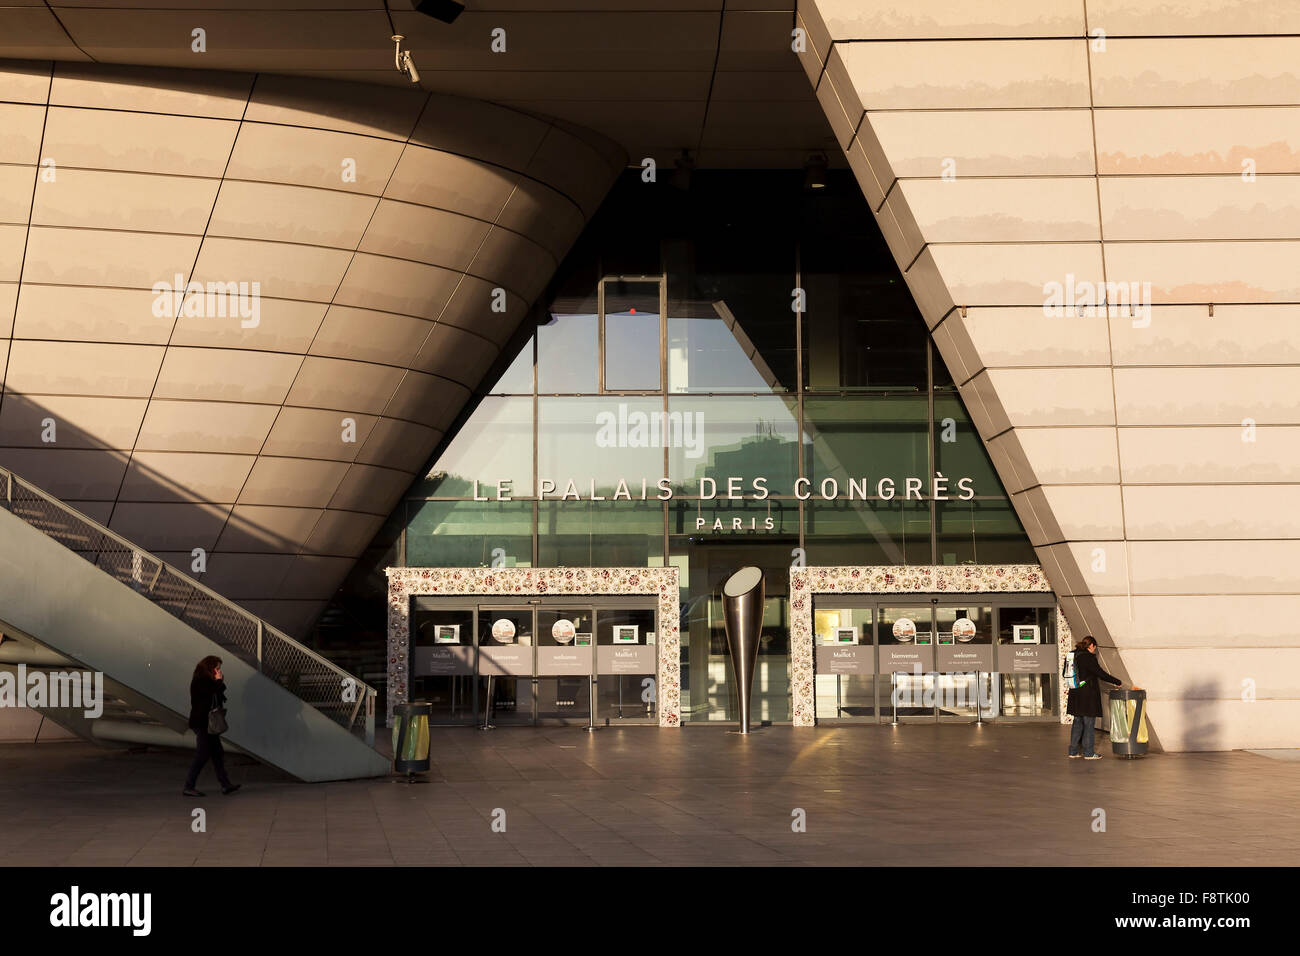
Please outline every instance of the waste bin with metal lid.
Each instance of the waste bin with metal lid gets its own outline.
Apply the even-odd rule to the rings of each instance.
[[[1116,756],[1133,758],[1146,755],[1148,751],[1148,738],[1145,716],[1146,692],[1137,688],[1110,690],[1111,719],[1110,738],[1113,752]]]
[[[430,703],[404,703],[395,705],[393,709],[394,722],[393,731],[393,760],[395,772],[407,774],[408,782],[414,782],[413,774],[430,770],[430,753],[429,720],[432,708]]]

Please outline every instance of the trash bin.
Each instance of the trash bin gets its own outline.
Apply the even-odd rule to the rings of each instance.
[[[430,752],[429,721],[432,707],[430,703],[405,703],[395,705],[393,709],[394,722],[393,731],[393,754],[394,772],[408,774],[408,782],[412,782],[414,773],[430,770]]]
[[[1110,739],[1114,756],[1133,758],[1144,756],[1148,751],[1148,737],[1145,719],[1146,691],[1139,689],[1119,689],[1110,691],[1111,722]]]

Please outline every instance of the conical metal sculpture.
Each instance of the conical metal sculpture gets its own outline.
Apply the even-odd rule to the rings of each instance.
[[[723,584],[723,613],[724,627],[737,684],[740,704],[740,734],[750,733],[750,716],[752,688],[763,618],[765,592],[763,574],[759,568],[750,566],[738,570]]]

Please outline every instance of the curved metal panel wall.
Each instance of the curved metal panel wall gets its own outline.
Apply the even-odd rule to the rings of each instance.
[[[195,548],[207,552],[205,583],[294,634],[312,622],[461,409],[623,166],[620,148],[585,130],[493,104],[417,91],[299,78],[124,67],[2,62],[0,71],[0,462],[185,570]]]

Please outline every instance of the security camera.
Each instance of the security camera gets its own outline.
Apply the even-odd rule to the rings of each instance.
[[[420,76],[409,51],[403,51],[402,58],[403,71],[407,73],[412,83],[420,83]]]
[[[395,65],[396,69],[409,77],[412,83],[419,83],[420,77],[410,52],[401,50],[401,41],[405,39],[403,35],[394,35],[390,38],[395,42]]]

